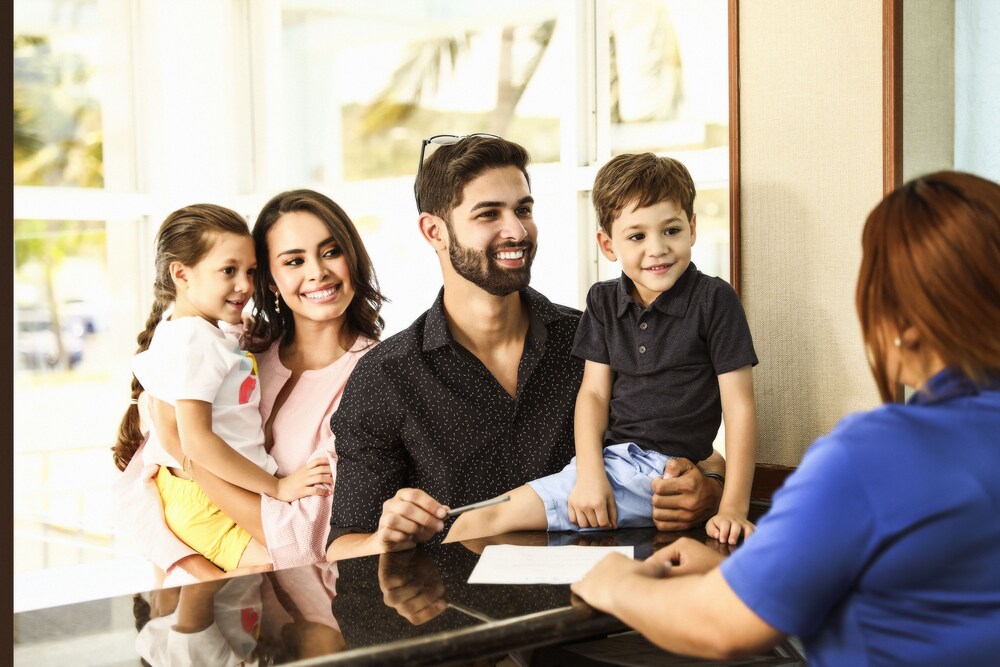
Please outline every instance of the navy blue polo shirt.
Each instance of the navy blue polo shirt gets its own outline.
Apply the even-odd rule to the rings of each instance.
[[[744,310],[732,286],[724,280],[701,273],[692,263],[671,289],[662,294],[646,309],[633,299],[633,282],[623,273],[620,278],[596,283],[588,293],[585,311],[577,330],[573,347],[574,356],[611,366],[614,375],[605,445],[632,441],[644,448],[697,461],[710,457],[722,417],[718,376],[758,362]]]

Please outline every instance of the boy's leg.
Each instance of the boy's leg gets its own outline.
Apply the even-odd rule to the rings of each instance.
[[[495,535],[502,533],[529,530],[545,530],[547,526],[545,508],[541,499],[530,486],[525,485],[510,492],[511,500],[493,506],[469,511],[461,515],[455,521],[443,542],[451,542]]]
[[[604,451],[605,470],[614,491],[618,514],[618,528],[647,527],[655,526],[652,520],[652,479],[662,476],[664,466],[671,457],[649,450],[645,450],[633,443],[623,443],[606,447]]]

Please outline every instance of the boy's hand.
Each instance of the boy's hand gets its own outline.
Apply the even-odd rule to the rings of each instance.
[[[592,479],[584,479],[578,474],[577,480],[568,499],[568,516],[570,520],[581,528],[595,527],[610,528],[617,528],[617,509],[612,488],[604,473]]]
[[[285,477],[278,480],[275,498],[285,502],[290,502],[307,496],[322,495],[330,495],[330,489],[323,485],[330,485],[333,481],[329,461],[321,458],[313,458],[302,468]]]
[[[733,512],[722,510],[707,522],[706,531],[709,536],[721,542],[736,545],[741,535],[748,537],[755,531],[755,525],[748,520],[745,513]]]

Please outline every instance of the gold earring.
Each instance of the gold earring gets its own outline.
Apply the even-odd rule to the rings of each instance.
[[[893,341],[893,343],[897,348],[901,346],[902,342],[900,338],[896,337]]]
[[[278,292],[274,292],[275,302],[275,308],[276,314],[280,314],[281,313],[280,306],[280,297]]]

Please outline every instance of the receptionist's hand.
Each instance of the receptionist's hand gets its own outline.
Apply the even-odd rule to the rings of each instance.
[[[667,567],[665,571],[671,576],[679,576],[693,574],[703,574],[711,570],[719,564],[728,554],[710,544],[706,544],[688,537],[682,537],[663,547],[652,554],[647,560],[652,563],[658,563]],[[715,546],[723,544],[712,540]]]

